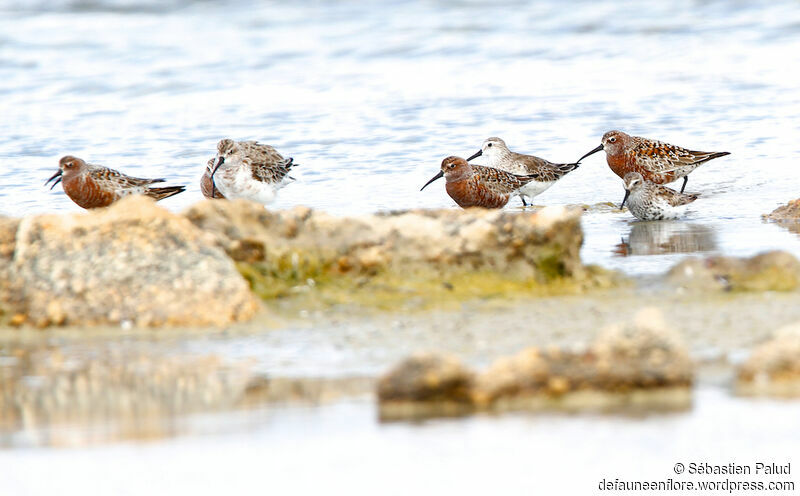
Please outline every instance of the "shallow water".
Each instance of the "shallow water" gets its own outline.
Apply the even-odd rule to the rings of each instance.
[[[797,438],[786,433],[794,430],[799,407],[791,402],[741,400],[712,387],[698,390],[693,410],[683,413],[631,417],[587,415],[512,414],[436,420],[414,424],[380,424],[372,404],[357,402],[319,408],[292,408],[245,414],[235,418],[196,417],[190,421],[207,435],[155,443],[134,443],[86,448],[51,450],[34,449],[0,452],[0,462],[7,472],[0,482],[2,494],[108,494],[111,487],[115,494],[175,494],[176,489],[190,494],[317,494],[321,486],[347,489],[347,494],[533,494],[544,490],[551,494],[595,494],[600,480],[651,481],[777,481],[800,483],[795,473]],[[677,475],[672,471],[676,462],[717,464],[794,463],[792,476],[725,476]],[[47,477],[41,477],[42,466],[47,466]],[[93,483],[74,484],[77,479]]]
[[[558,2],[394,2],[389,4],[354,2],[223,2],[99,0],[40,2],[0,1],[0,148],[4,164],[0,177],[0,213],[13,216],[31,212],[80,210],[60,191],[43,187],[61,155],[69,153],[137,175],[164,177],[190,186],[188,191],[163,203],[178,210],[200,199],[198,179],[219,138],[259,139],[296,158],[298,182],[283,189],[275,209],[302,203],[345,215],[390,209],[452,207],[441,182],[419,193],[447,154],[471,155],[490,134],[504,137],[512,149],[560,161],[573,161],[597,145],[603,132],[615,128],[693,148],[730,151],[732,155],[708,163],[692,174],[687,190],[704,194],[685,220],[650,229],[640,227],[627,212],[589,212],[585,217],[585,260],[632,273],[658,272],[691,251],[744,255],[778,247],[800,254],[800,237],[760,221],[759,215],[798,195],[796,169],[800,100],[793,68],[800,60],[800,10],[793,0],[769,2],[681,1],[658,4],[630,2],[576,2],[567,10]],[[537,204],[620,202],[623,189],[599,153],[536,200]],[[619,242],[634,237],[632,256],[619,258]]]

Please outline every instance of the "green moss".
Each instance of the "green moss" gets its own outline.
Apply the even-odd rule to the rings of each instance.
[[[729,282],[730,286],[733,291],[793,291],[800,287],[800,281],[797,275],[780,267],[770,267],[752,274],[737,275],[731,278]]]
[[[622,279],[616,274],[597,267],[587,267],[582,278],[564,278],[565,268],[561,262],[558,248],[540,258],[537,265],[539,278],[523,278],[508,274],[487,270],[472,271],[461,268],[438,272],[428,267],[415,269],[362,271],[352,269],[346,270],[319,257],[295,254],[277,258],[267,262],[237,264],[238,269],[249,282],[253,291],[268,304],[276,308],[297,309],[322,309],[332,307],[352,307],[383,310],[422,310],[434,307],[456,307],[466,300],[495,300],[506,302],[530,297],[580,293],[593,288],[606,288],[620,285]]]

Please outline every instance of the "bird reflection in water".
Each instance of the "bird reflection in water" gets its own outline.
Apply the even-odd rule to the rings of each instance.
[[[713,251],[717,249],[716,233],[712,228],[699,224],[676,221],[654,221],[650,222],[633,222],[626,241],[625,237],[616,245],[613,251],[616,256],[647,255],[656,255],[674,253],[687,253]]]

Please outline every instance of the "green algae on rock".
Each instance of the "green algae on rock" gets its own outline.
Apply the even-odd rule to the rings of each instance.
[[[153,200],[139,196],[125,197],[108,208],[79,214],[34,216],[23,218],[18,227],[11,271],[28,321],[36,325],[103,325],[127,322],[139,326],[198,326],[223,325],[250,318],[258,308],[258,303],[232,262],[211,238],[182,217],[155,205]]]
[[[610,285],[615,277],[601,269],[584,267],[579,256],[582,237],[579,208],[550,207],[532,214],[478,209],[429,211],[415,210],[342,218],[300,207],[285,211],[271,212],[259,205],[243,201],[225,202],[206,201],[195,205],[183,214],[199,227],[215,236],[218,242],[238,263],[238,267],[258,295],[267,300],[289,296],[314,299],[314,303],[349,304],[394,308],[410,300],[459,301],[467,298],[519,294],[547,294],[579,291],[588,287]]]
[[[482,373],[472,373],[451,356],[430,354],[412,357],[395,367],[380,380],[378,394],[382,418],[386,420],[446,415],[476,411],[533,410],[549,409],[568,410],[609,410],[640,408],[663,411],[686,409],[690,404],[694,370],[687,348],[678,334],[667,327],[660,312],[654,308],[640,311],[631,323],[609,326],[584,351],[558,348],[528,348],[513,356],[499,358]]]
[[[800,322],[782,328],[774,332],[773,338],[754,349],[749,358],[739,369],[737,373],[736,392],[743,395],[789,397],[800,398]]]
[[[672,267],[667,274],[667,282],[685,289],[739,291],[793,291],[800,288],[800,261],[790,253],[782,251],[771,251],[747,258],[716,256],[703,259],[689,258]]]

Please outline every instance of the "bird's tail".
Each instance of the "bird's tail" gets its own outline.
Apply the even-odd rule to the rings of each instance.
[[[149,188],[147,196],[149,196],[157,200],[161,200],[175,195],[185,191],[185,186],[169,186],[171,187]]]
[[[294,163],[293,158],[294,157],[288,157],[284,163],[283,166],[287,178],[293,181],[296,179],[288,174],[290,171],[292,167],[297,167],[299,164]]]
[[[697,157],[697,161],[696,159],[695,164],[701,164],[709,161],[713,159],[728,155],[730,155],[730,152],[693,152]]]

